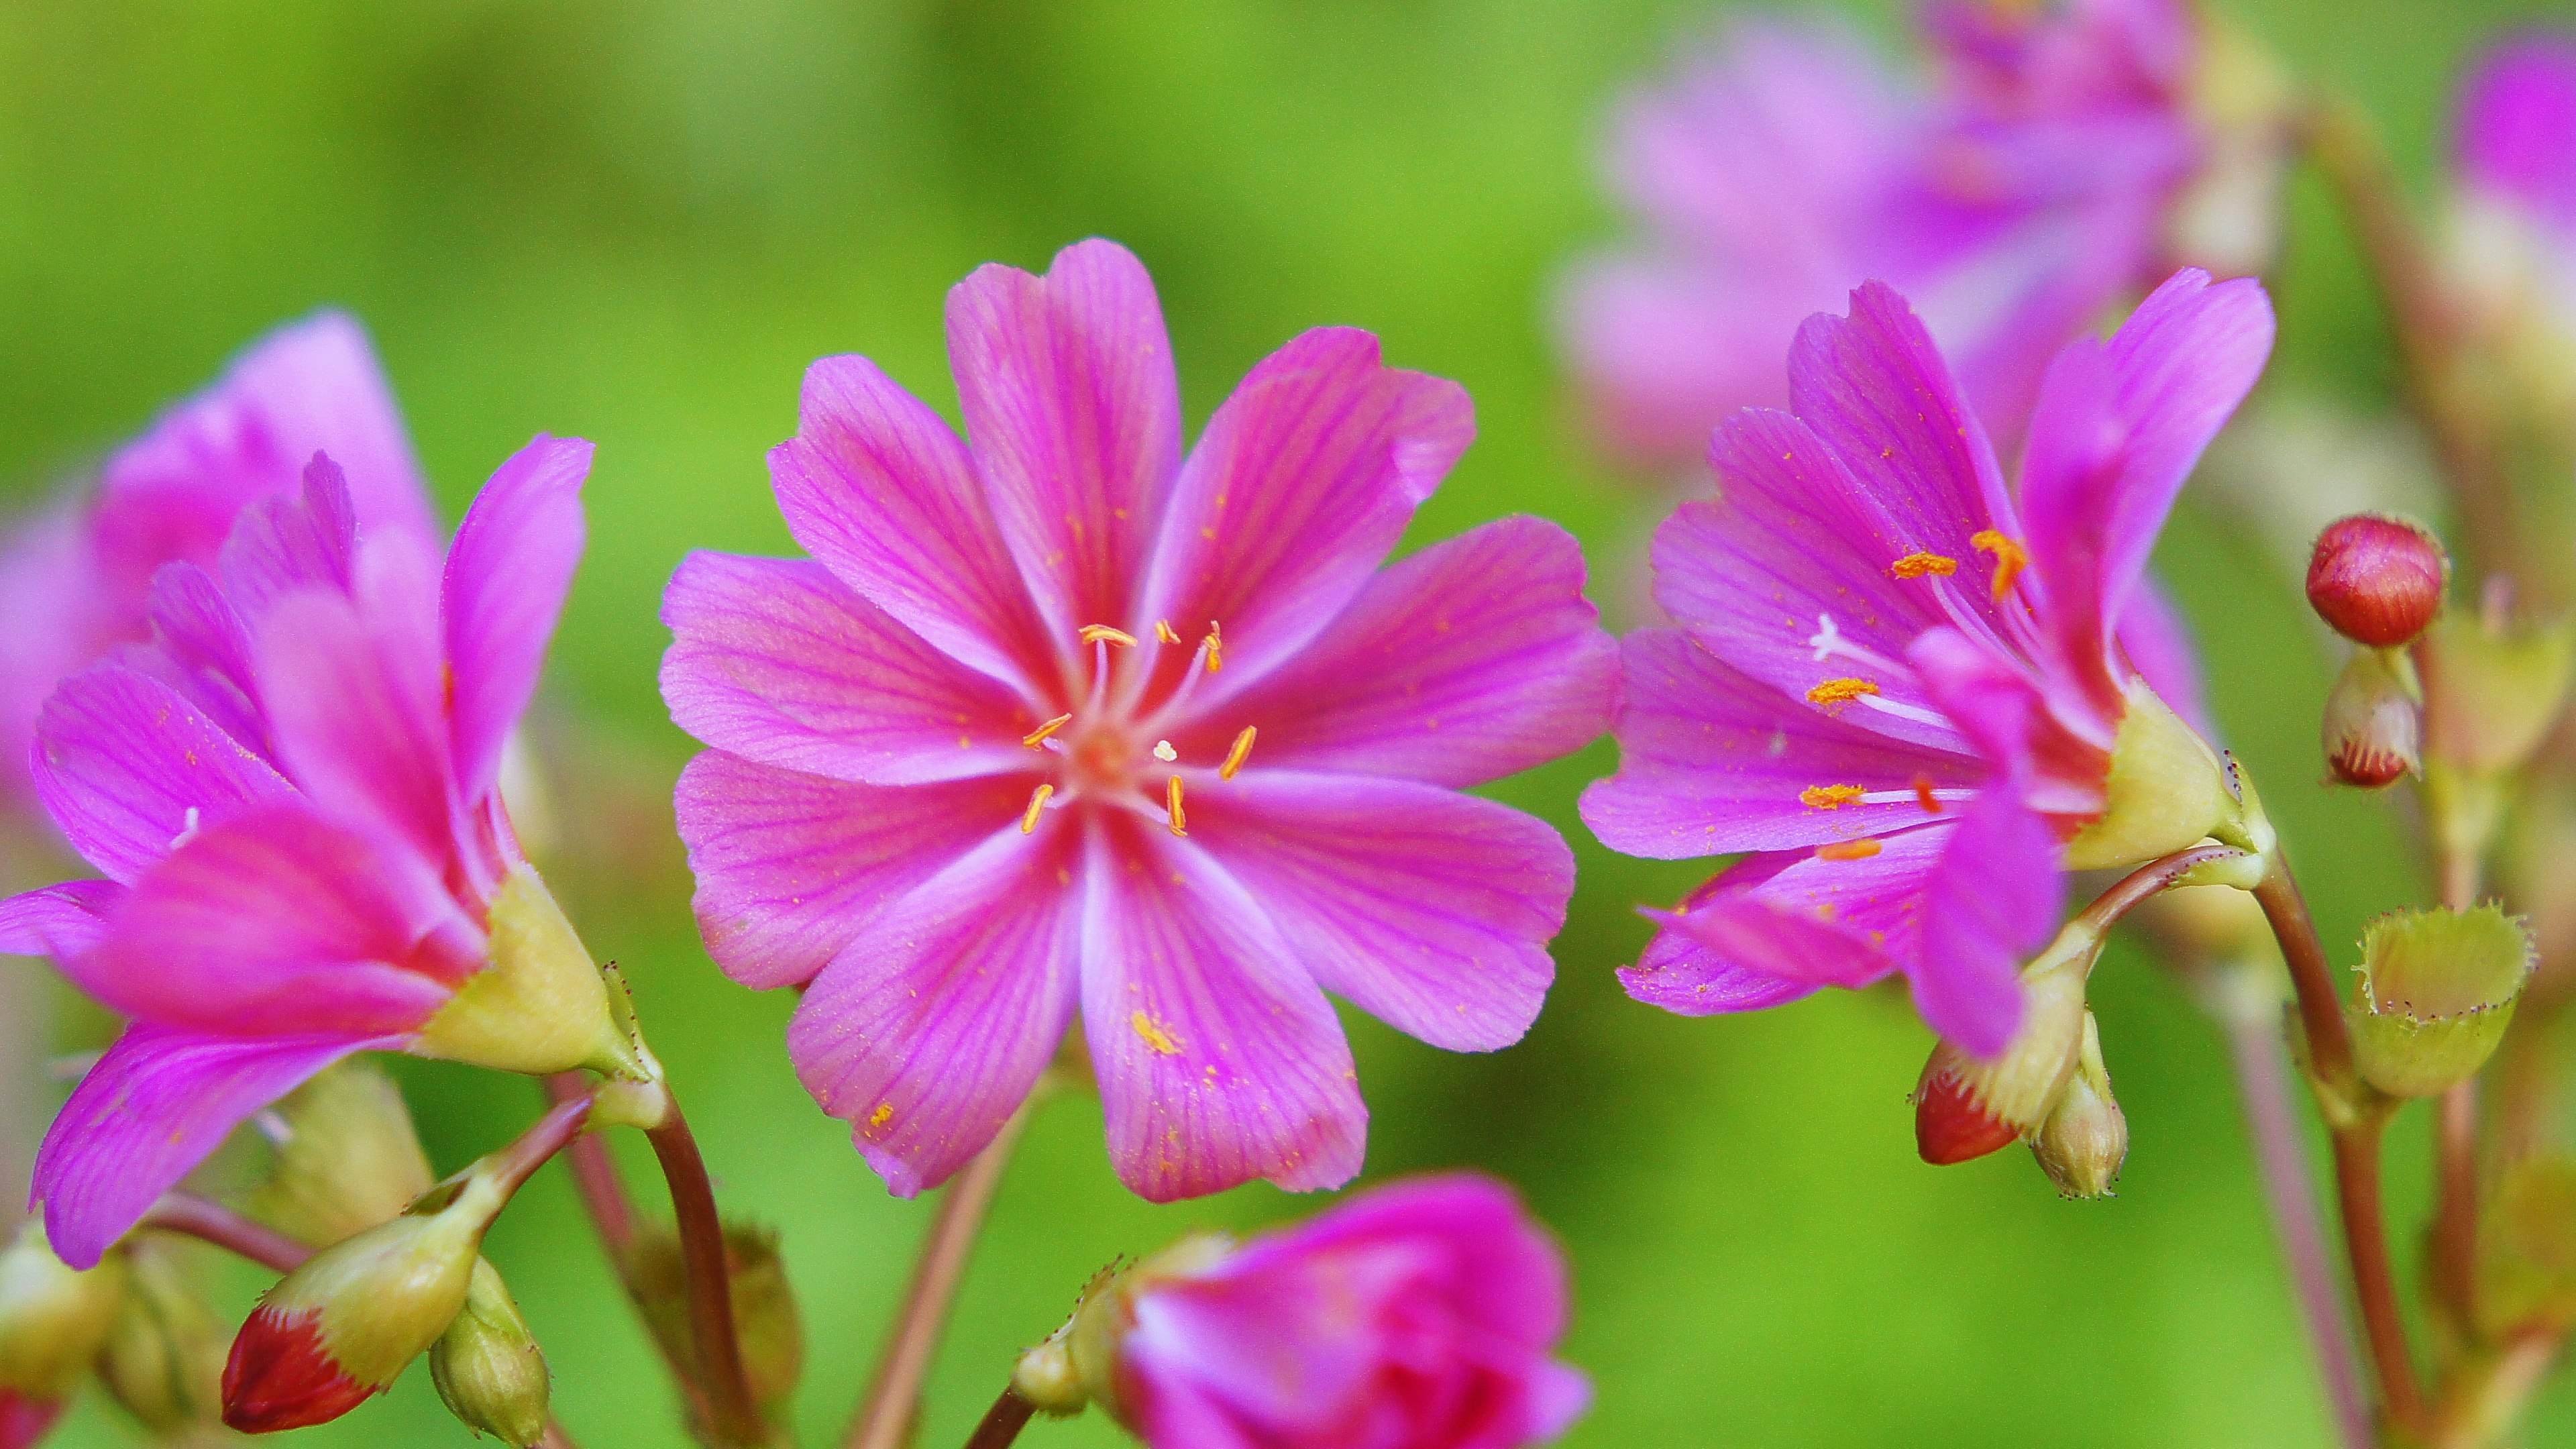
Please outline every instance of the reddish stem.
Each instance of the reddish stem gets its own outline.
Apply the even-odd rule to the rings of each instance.
[[[747,1379],[734,1320],[729,1261],[722,1224],[701,1153],[675,1099],[670,1099],[663,1122],[647,1132],[671,1193],[682,1256],[688,1310],[699,1380],[709,1411],[708,1424],[719,1441],[728,1446],[761,1446],[770,1438]]]
[[[1010,1389],[1006,1389],[979,1423],[963,1449],[1009,1449],[1035,1413],[1035,1406]]]
[[[2388,1414],[2396,1424],[2411,1428],[2421,1423],[2422,1405],[2388,1254],[2381,1194],[2381,1147],[2385,1116],[2372,1112],[2360,1123],[2333,1131],[2332,1144],[2354,1290]]]
[[[214,1201],[181,1189],[165,1194],[138,1225],[141,1229],[161,1231],[196,1238],[282,1274],[297,1268],[312,1255],[312,1248]]]
[[[605,1138],[587,1133],[566,1148],[566,1161],[582,1203],[622,1281],[626,1275],[635,1232],[633,1209]],[[544,1084],[551,1098],[559,1103],[588,1096],[591,1090],[582,1073],[572,1072],[547,1077]]]

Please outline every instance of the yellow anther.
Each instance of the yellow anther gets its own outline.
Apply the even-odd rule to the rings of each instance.
[[[1044,741],[1073,720],[1073,715],[1068,713],[1059,715],[1042,723],[1038,728],[1023,737],[1022,742],[1024,746],[1034,749],[1039,747]]]
[[[1855,840],[1831,843],[1818,847],[1814,853],[1817,859],[1828,861],[1847,861],[1865,859],[1878,855],[1882,849],[1881,843],[1875,838],[1864,838]]]
[[[1158,641],[1167,645],[1177,645],[1184,641],[1168,620],[1157,620],[1155,630]]]
[[[1219,772],[1222,780],[1230,781],[1236,776],[1248,758],[1256,739],[1257,731],[1255,727],[1247,726],[1237,735]]]
[[[1175,837],[1186,836],[1186,818],[1183,806],[1183,782],[1180,776],[1174,775],[1169,778],[1167,790],[1167,801],[1170,831]]]
[[[1181,1054],[1181,1048],[1178,1042],[1144,1010],[1138,1009],[1131,1017],[1131,1028],[1149,1048],[1158,1054],[1168,1056]]]
[[[1799,797],[1803,805],[1820,809],[1834,809],[1858,800],[1866,793],[1863,786],[1848,784],[1807,787],[1800,792]]]
[[[1992,597],[1999,602],[2009,593],[2019,574],[2029,564],[2029,555],[2021,543],[1995,530],[1987,529],[1972,535],[1970,542],[1977,551],[1994,554],[1995,562],[1991,587]]]
[[[1204,644],[1207,650],[1207,669],[1209,673],[1221,672],[1223,642],[1219,622],[1211,620]]]
[[[1084,625],[1079,631],[1080,640],[1087,645],[1105,642],[1125,647],[1134,647],[1138,642],[1136,638],[1122,630],[1103,624]]]
[[[1811,688],[1805,696],[1809,702],[1823,706],[1842,704],[1864,695],[1880,694],[1879,686],[1871,681],[1859,678],[1838,678],[1824,681]]]
[[[1915,579],[1928,575],[1949,576],[1955,574],[1959,566],[1957,559],[1926,551],[1916,551],[1896,560],[1888,567],[1892,576],[1901,580]]]
[[[1020,830],[1025,835],[1033,833],[1039,820],[1041,812],[1056,788],[1050,783],[1041,783],[1034,791],[1024,812]]]
[[[890,1102],[884,1102],[877,1107],[868,1119],[868,1126],[872,1129],[881,1129],[893,1117],[894,1109]]]

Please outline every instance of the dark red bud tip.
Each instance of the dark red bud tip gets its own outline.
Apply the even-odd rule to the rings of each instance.
[[[2432,622],[2440,607],[2448,575],[2449,562],[2439,542],[2416,524],[2383,515],[2350,515],[2329,525],[2317,539],[2306,579],[2306,595],[2317,614],[2346,638],[2370,647],[2391,648],[2410,642]]]
[[[0,1449],[30,1449],[44,1438],[64,1409],[63,1402],[27,1398],[6,1390],[0,1390]]]
[[[322,1341],[317,1311],[285,1316],[264,1308],[253,1313],[235,1340],[221,1380],[224,1424],[239,1432],[258,1434],[312,1426],[336,1419],[383,1389],[350,1379],[336,1364]]]
[[[2343,785],[2364,789],[2380,789],[2391,785],[2409,773],[2413,766],[2407,758],[2393,751],[2374,749],[2354,742],[2328,758],[2333,779]]]
[[[1951,1165],[1976,1159],[2004,1148],[2018,1139],[2019,1132],[2009,1123],[1988,1113],[1959,1079],[1947,1071],[1928,1071],[1915,1094],[1917,1147],[1922,1160],[1933,1165]]]

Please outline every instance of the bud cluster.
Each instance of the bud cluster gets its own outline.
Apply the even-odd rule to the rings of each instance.
[[[2018,1140],[2029,1141],[2040,1164],[2065,1196],[2089,1199],[2108,1195],[2128,1151],[2126,1122],[2113,1097],[2095,1020],[2086,1003],[2086,981],[2104,943],[2099,931],[2079,918],[2025,970],[2022,980],[2024,1007],[2021,1026],[2002,1056],[1982,1061],[1946,1041],[1937,1044],[1920,1077],[1914,1097],[1918,1153],[1926,1162],[1945,1166],[1984,1156]]]

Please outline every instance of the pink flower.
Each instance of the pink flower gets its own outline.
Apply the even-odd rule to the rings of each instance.
[[[147,605],[154,573],[174,560],[211,568],[241,509],[260,499],[295,493],[311,455],[323,450],[352,471],[352,500],[359,525],[374,531],[400,530],[433,544],[438,536],[422,477],[364,330],[345,314],[327,312],[272,333],[243,354],[213,388],[166,413],[145,435],[109,457],[94,497],[53,508],[21,524],[0,549],[0,614],[13,622],[0,638],[0,792],[26,796],[28,781],[20,771],[41,705],[59,681],[124,645],[144,642],[151,633]]]
[[[520,854],[495,785],[503,743],[526,704],[584,538],[578,491],[590,461],[589,444],[541,437],[502,466],[469,512],[445,561],[409,526],[365,527],[338,467],[317,454],[299,493],[250,501],[209,566],[182,559],[154,572],[145,605],[152,638],[64,682],[42,711],[31,765],[37,791],[64,837],[105,877],[40,889],[0,904],[0,950],[53,956],[73,983],[134,1022],[81,1083],[40,1149],[34,1189],[63,1260],[86,1268],[238,1123],[333,1062],[361,1049],[408,1050],[523,1070],[565,1069],[592,1056],[606,1017],[600,980]]]
[[[1574,872],[1570,852],[1542,821],[1458,791],[1569,752],[1604,730],[1616,690],[1614,644],[1597,629],[1574,540],[1535,518],[1500,520],[1377,570],[1472,436],[1470,403],[1456,384],[1382,366],[1374,337],[1344,328],[1308,332],[1256,367],[1185,456],[1171,352],[1150,278],[1123,248],[1093,240],[1064,250],[1044,277],[989,265],[950,293],[949,346],[971,445],[862,357],[825,358],[807,373],[799,432],[770,455],[781,511],[813,562],[693,554],[670,584],[664,690],[675,720],[711,747],[682,776],[677,815],[699,882],[695,908],[714,959],[744,985],[809,987],[788,1036],[801,1078],[897,1194],[937,1185],[977,1152],[1025,1097],[1080,1011],[1121,1178],[1153,1200],[1212,1192],[1259,1176],[1301,1190],[1346,1182],[1361,1164],[1366,1115],[1328,989],[1436,1046],[1479,1051],[1516,1041],[1539,1009]]]
[[[1638,243],[1583,266],[1566,293],[1562,327],[1600,429],[1611,446],[1639,462],[1680,461],[1733,410],[1787,400],[1780,360],[1800,321],[1867,277],[1885,278],[1916,301],[1989,435],[2009,452],[2017,444],[2044,366],[2123,293],[2153,280],[2164,222],[2202,151],[2184,104],[2199,39],[2181,0],[2081,0],[2061,7],[1937,3],[1927,8],[1923,36],[1938,67],[1930,96],[1892,78],[1861,45],[1837,28],[1764,20],[1743,22],[1622,107],[1609,163],[1618,192],[1644,224]]]
[[[1078,1316],[1072,1332],[1077,1356],[1104,1338],[1110,1343],[1110,1410],[1154,1449],[1509,1449],[1556,1439],[1589,1407],[1585,1376],[1550,1356],[1568,1319],[1565,1268],[1554,1245],[1503,1185],[1477,1176],[1412,1179],[1369,1191],[1297,1227],[1231,1247],[1201,1238],[1141,1266],[1083,1311],[1106,1320],[1095,1329]]]
[[[2153,293],[2107,344],[2083,338],[2062,350],[2043,381],[2016,498],[1923,325],[1889,286],[1869,282],[1853,293],[1849,317],[1811,318],[1789,354],[1791,412],[1741,412],[1711,442],[1724,500],[1684,503],[1655,538],[1656,600],[1679,625],[1627,637],[1621,773],[1586,793],[1584,818],[1612,848],[1657,859],[1751,852],[1688,900],[1625,979],[1631,995],[1688,1015],[1748,1009],[1905,973],[1926,1022],[1967,1051],[1990,1056],[2008,1043],[2021,1015],[2016,966],[2056,928],[2065,871],[2149,860],[2227,827],[2235,806],[2209,750],[2162,696],[2189,654],[2142,584],[2151,546],[2192,464],[2260,374],[2274,328],[2261,286],[2185,270]]]
[[[2534,33],[2500,44],[2483,59],[2463,84],[2455,130],[2457,181],[2449,240],[2451,269],[2477,325],[2503,364],[2503,377],[2515,385],[2506,402],[2541,429],[2565,433],[2576,410],[2576,35]]]
[[[2484,57],[2463,84],[2454,135],[2460,179],[2475,193],[2517,209],[2576,249],[2576,35],[2533,33],[2497,46]]]

